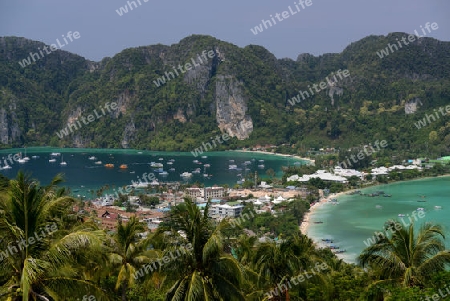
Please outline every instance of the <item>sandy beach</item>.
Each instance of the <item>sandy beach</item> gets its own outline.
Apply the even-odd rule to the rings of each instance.
[[[312,164],[316,163],[314,162],[316,161],[309,158],[304,158],[299,156],[284,154],[270,152],[264,151],[258,151],[240,150],[234,150],[232,151],[241,152],[258,153],[263,154],[279,156],[286,157],[290,157],[300,160],[308,161]]]
[[[341,196],[349,193],[356,190],[355,188],[354,190],[350,190],[343,192],[342,192],[335,194],[331,194],[326,198],[325,199],[322,195],[322,191],[320,191],[321,196],[321,200],[320,201],[313,204],[310,209],[304,216],[303,221],[300,226],[299,228],[300,228],[301,233],[307,235],[309,226],[310,226],[313,221],[311,221],[311,217],[312,217],[315,210],[320,207],[325,205],[328,201],[334,198],[337,198]]]

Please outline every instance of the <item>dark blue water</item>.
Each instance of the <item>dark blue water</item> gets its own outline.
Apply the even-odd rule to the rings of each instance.
[[[267,177],[266,173],[267,169],[273,169],[279,178],[282,174],[281,167],[293,164],[300,161],[290,157],[238,152],[212,152],[204,153],[208,158],[195,157],[190,153],[170,152],[155,152],[132,150],[91,149],[27,148],[27,155],[30,159],[27,163],[21,164],[17,162],[9,163],[12,169],[2,170],[0,172],[10,178],[14,178],[19,170],[29,172],[45,186],[57,173],[63,173],[66,181],[64,185],[70,187],[75,195],[83,195],[89,198],[94,196],[96,190],[105,185],[118,188],[139,181],[144,173],[154,173],[159,182],[200,182],[208,186],[216,184],[228,184],[231,188],[243,175],[256,171],[262,178]],[[150,166],[150,162],[163,163],[163,169],[168,172],[169,176],[161,176]],[[49,162],[51,152],[60,152],[68,166],[60,166],[61,157],[54,157],[57,161],[53,163]],[[24,149],[11,149],[0,151],[0,157],[6,158],[9,154],[24,153]],[[179,176],[184,172],[191,172],[200,167],[200,174],[195,174],[187,181]],[[98,160],[102,161],[102,165],[97,165],[88,157],[95,156]],[[229,170],[229,164],[234,164],[243,170]],[[118,169],[121,164],[129,165],[127,170]],[[114,164],[114,168],[104,168],[107,163]],[[244,161],[250,161],[251,165],[243,166]],[[202,176],[204,172],[212,176],[206,178]],[[170,159],[175,159],[172,165],[167,164]],[[211,164],[210,168],[204,168],[204,164]],[[196,164],[192,161],[197,160],[203,164]],[[31,156],[39,156],[36,160]],[[264,163],[263,168],[257,166]],[[175,171],[168,170],[175,167]],[[2,158],[2,167],[4,166]]]

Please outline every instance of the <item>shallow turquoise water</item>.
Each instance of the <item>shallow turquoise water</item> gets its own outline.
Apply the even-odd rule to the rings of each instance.
[[[256,171],[262,178],[266,177],[266,172],[270,167],[276,172],[277,178],[282,176],[281,167],[300,161],[290,157],[285,157],[261,154],[230,151],[226,152],[210,152],[202,153],[208,158],[194,157],[191,153],[181,152],[164,152],[142,151],[130,149],[65,149],[39,147],[41,148],[27,148],[27,155],[31,160],[24,164],[7,162],[13,169],[1,170],[0,172],[10,178],[14,178],[20,169],[29,172],[43,184],[47,184],[56,174],[61,172],[65,174],[65,185],[76,191],[74,195],[84,195],[88,198],[93,196],[92,192],[107,184],[111,187],[120,187],[140,181],[144,173],[155,173],[157,180],[161,182],[171,182],[176,181],[185,182],[179,175],[185,171],[190,172],[200,167],[201,172],[193,175],[189,182],[197,182],[204,183],[209,186],[216,184],[228,184],[231,188],[243,174]],[[163,169],[169,172],[169,176],[161,176],[150,167],[150,162],[164,163]],[[8,149],[0,151],[1,166],[5,166],[3,161],[9,154],[24,153],[24,149]],[[48,161],[52,152],[61,152],[68,166],[60,166],[61,157],[56,157],[57,161],[53,164]],[[94,161],[88,160],[89,156],[94,156],[104,164],[95,166]],[[234,164],[243,170],[229,170],[229,164]],[[110,170],[103,166],[107,163],[111,163],[116,166]],[[128,164],[128,170],[122,170],[118,168],[122,164]],[[245,171],[244,161],[252,161],[247,167],[251,170]],[[264,168],[258,167],[258,160],[264,160]],[[212,176],[207,178],[203,177],[204,171]],[[169,159],[174,159],[173,165],[167,164]],[[202,167],[208,162],[212,167],[206,168]],[[204,164],[197,164],[192,161],[197,160]],[[173,172],[169,171],[170,168],[176,168]],[[33,160],[33,155],[40,156]]]
[[[371,197],[355,195],[346,195],[338,198],[340,205],[325,204],[316,209],[310,216],[310,222],[323,221],[323,224],[311,224],[308,230],[308,235],[323,246],[321,239],[329,238],[334,240],[334,244],[348,252],[338,255],[348,262],[355,262],[356,258],[366,246],[365,241],[374,235],[374,231],[381,231],[385,222],[390,219],[401,219],[397,214],[405,214],[404,220],[406,225],[410,223],[408,216],[412,216],[413,211],[420,207],[425,208],[425,214],[423,218],[412,219],[417,227],[425,222],[433,222],[441,224],[444,228],[447,234],[450,234],[450,177],[441,177],[437,178],[430,178],[405,182],[401,182],[362,189],[366,194],[381,190],[393,197]],[[450,236],[446,240],[446,244],[450,249]],[[442,206],[442,210],[436,210],[433,206]],[[426,200],[426,202],[416,202],[419,200]],[[381,208],[375,208],[378,204]]]

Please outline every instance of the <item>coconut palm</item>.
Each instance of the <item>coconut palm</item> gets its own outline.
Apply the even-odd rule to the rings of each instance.
[[[10,181],[8,195],[0,199],[0,233],[1,245],[5,246],[0,263],[0,283],[5,283],[0,289],[0,299],[19,300],[67,300],[69,296],[81,296],[86,293],[95,291],[98,299],[104,298],[104,294],[98,287],[80,277],[80,268],[74,260],[75,256],[88,256],[90,250],[101,250],[101,232],[92,230],[74,219],[70,222],[70,211],[75,200],[64,194],[64,190],[56,187],[62,180],[61,175],[57,175],[48,186],[42,187],[38,182],[19,172],[16,179]],[[72,223],[72,232],[68,229]]]
[[[413,286],[422,286],[430,275],[437,272],[443,271],[450,265],[450,251],[445,249],[445,245],[443,239],[445,239],[444,232],[440,225],[429,223],[424,224],[415,237],[414,232],[414,225],[412,224],[407,228],[402,226],[398,221],[389,225],[392,230],[392,234],[387,237],[383,236],[374,244],[366,248],[359,257],[359,262],[362,267],[373,266],[378,270],[380,279],[384,282],[391,282],[403,285],[404,287]]]
[[[172,253],[171,259],[162,269],[175,284],[168,291],[166,299],[171,301],[192,300],[244,300],[240,287],[242,280],[242,272],[238,262],[230,255],[224,253],[222,230],[230,225],[225,221],[214,227],[208,215],[209,202],[202,213],[195,203],[186,197],[185,202],[173,208],[169,217],[169,223],[161,227],[158,232],[158,236],[167,236],[167,231],[171,232],[169,241],[173,241],[173,237],[177,237],[177,243],[167,251]]]
[[[266,291],[270,289],[277,293],[273,300],[290,300],[288,280],[292,277],[298,275],[300,271],[312,266],[313,262],[317,263],[321,260],[315,256],[316,252],[311,240],[304,235],[298,234],[292,238],[281,242],[268,242],[260,245],[254,256],[254,268],[259,276],[259,283]]]
[[[112,251],[110,255],[110,261],[113,267],[118,266],[119,270],[115,288],[117,290],[121,287],[121,297],[123,301],[126,300],[126,291],[135,284],[135,279],[136,271],[140,269],[144,263],[148,262],[148,258],[145,254],[146,246],[146,240],[140,240],[138,236],[141,233],[145,231],[144,225],[133,216],[124,226],[121,220],[118,221],[117,231],[112,238],[113,240]]]

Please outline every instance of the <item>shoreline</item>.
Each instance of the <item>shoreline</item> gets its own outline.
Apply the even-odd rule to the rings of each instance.
[[[269,152],[267,151],[259,151],[241,150],[230,150],[236,152],[237,152],[256,153],[270,155],[278,156],[295,158],[296,159],[309,162],[311,164],[315,164],[315,160],[313,160],[309,158],[305,158],[294,155],[285,154]]]
[[[343,195],[346,195],[357,190],[361,190],[362,191],[368,188],[370,188],[397,183],[416,181],[421,180],[425,180],[435,178],[450,177],[450,174],[443,174],[445,175],[434,176],[436,177],[430,176],[424,177],[407,180],[397,181],[389,183],[383,183],[371,185],[367,185],[366,187],[353,189],[337,193],[337,194],[330,195],[326,198],[321,197],[320,201],[315,203],[311,206],[309,211],[304,214],[303,220],[299,228],[302,234],[307,236],[315,243],[317,243],[318,238],[310,236],[308,236],[308,231],[311,226],[311,218],[314,218],[314,214],[317,209],[321,207],[328,202],[329,199],[333,198],[337,198]]]
[[[342,192],[330,194],[328,197],[320,197],[323,199],[318,202],[314,203],[313,203],[309,210],[309,211],[304,214],[303,220],[299,227],[301,233],[308,236],[308,230],[311,225],[311,218],[316,210],[324,205],[334,198],[337,198],[353,191],[360,190],[358,189],[351,189],[353,190],[349,190]],[[314,240],[312,237],[308,237],[313,240]]]

